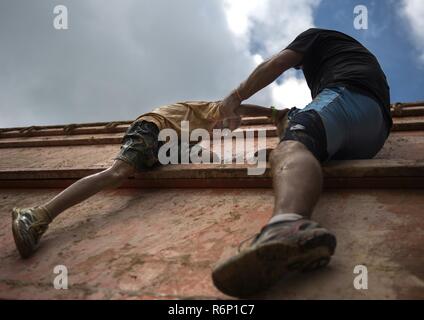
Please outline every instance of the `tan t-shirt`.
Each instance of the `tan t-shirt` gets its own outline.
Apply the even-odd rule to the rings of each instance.
[[[152,112],[146,113],[138,117],[136,121],[140,121],[143,120],[155,123],[160,130],[167,128],[170,128],[176,130],[178,134],[181,134],[181,121],[189,121],[189,126],[190,132],[195,129],[201,128],[206,130],[211,131],[215,125],[220,120],[222,120],[220,115],[218,103],[217,102],[197,101],[188,101],[186,102],[179,102],[174,104],[162,106],[155,109]]]

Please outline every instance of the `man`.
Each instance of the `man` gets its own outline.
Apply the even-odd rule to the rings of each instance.
[[[392,123],[389,110],[390,96],[386,78],[375,56],[356,40],[340,32],[320,29],[309,29],[301,34],[283,50],[258,66],[244,82],[221,102],[222,110],[227,117],[232,117],[240,103],[271,83],[289,68],[301,68],[312,94],[313,101],[302,110],[294,108],[289,111],[287,127],[280,137],[281,142],[273,152],[271,161],[275,199],[273,216],[251,243],[247,249],[217,266],[212,275],[214,283],[224,293],[240,297],[247,296],[266,288],[276,282],[285,272],[293,270],[305,271],[317,269],[328,264],[336,246],[336,239],[333,234],[310,219],[313,210],[320,196],[323,182],[321,163],[331,159],[368,159],[373,157],[382,147],[389,133]]]
[[[225,126],[232,130],[239,126],[241,115],[252,116],[267,116],[275,118],[283,116],[284,110],[279,112],[274,109],[251,105],[243,105],[237,109],[237,116],[230,120],[223,118],[218,102],[182,102],[157,108],[151,112],[141,115],[128,129],[124,137],[120,151],[111,167],[101,172],[86,177],[76,182],[45,204],[30,208],[13,208],[12,213],[12,229],[15,243],[20,254],[24,259],[31,256],[37,248],[41,238],[54,218],[67,209],[79,203],[106,188],[119,186],[124,180],[133,175],[137,171],[147,170],[158,164],[158,153],[161,143],[158,138],[160,130],[167,128],[174,129],[180,137],[182,121],[189,121],[190,131],[200,128],[210,131],[214,128],[218,127],[222,128],[222,123],[227,122]]]

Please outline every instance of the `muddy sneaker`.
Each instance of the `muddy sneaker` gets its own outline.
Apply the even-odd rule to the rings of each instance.
[[[215,267],[212,274],[213,283],[219,290],[228,295],[243,298],[263,290],[274,284],[286,273],[290,271],[311,271],[326,266],[334,253],[336,245],[336,239],[334,235],[314,222],[306,219],[301,219],[296,221],[281,221],[265,226],[252,242],[249,247]]]
[[[41,237],[48,228],[48,224],[52,221],[48,214],[47,210],[41,207],[36,207],[34,208],[27,208],[23,209],[19,208],[14,208],[12,211],[12,230],[16,246],[22,258],[28,258],[37,248]]]

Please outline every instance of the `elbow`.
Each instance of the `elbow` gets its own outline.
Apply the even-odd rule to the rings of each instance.
[[[287,70],[300,64],[303,58],[303,54],[294,51],[289,49],[287,49],[282,51],[273,57],[274,63],[276,68],[283,72]]]

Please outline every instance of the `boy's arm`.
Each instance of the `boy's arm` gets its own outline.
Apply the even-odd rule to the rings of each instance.
[[[241,104],[235,111],[236,114],[240,116],[256,117],[260,117],[263,116],[268,117],[276,121],[280,119],[287,113],[288,109],[279,110],[275,109],[252,104]]]
[[[272,108],[265,107],[257,105],[251,104],[241,104],[235,111],[237,115],[241,116],[254,117],[262,117],[260,116],[272,117]]]

